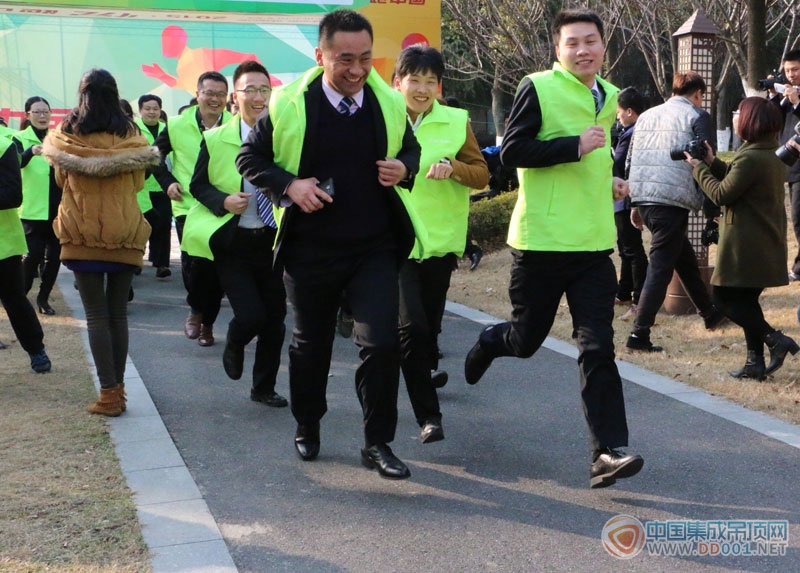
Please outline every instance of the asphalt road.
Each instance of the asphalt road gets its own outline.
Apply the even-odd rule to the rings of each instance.
[[[215,328],[217,344],[205,349],[184,337],[182,329],[187,310],[178,272],[167,282],[156,281],[153,268],[135,279],[136,298],[130,305],[130,355],[221,530],[236,565],[243,572],[304,571],[324,572],[357,571],[800,571],[800,452],[794,447],[626,380],[625,385],[632,450],[645,457],[641,474],[602,491],[589,489],[589,449],[580,401],[577,367],[574,359],[543,347],[531,360],[498,359],[480,383],[472,388],[463,381],[463,359],[482,326],[448,312],[440,339],[451,381],[440,393],[446,440],[422,446],[402,381],[395,453],[409,465],[413,477],[400,483],[384,480],[360,466],[361,414],[353,383],[358,351],[351,341],[337,337],[328,388],[329,411],[322,421],[320,457],[314,462],[302,462],[292,449],[295,424],[288,408],[272,409],[248,399],[254,346],[247,347],[244,378],[236,383],[225,376],[220,359],[230,310],[226,301]],[[789,520],[788,547],[784,556],[656,556],[644,551],[630,560],[615,559],[602,548],[601,531],[609,518],[628,514],[643,522],[661,520]],[[285,350],[277,391],[289,396]],[[291,333],[291,309],[286,329]]]

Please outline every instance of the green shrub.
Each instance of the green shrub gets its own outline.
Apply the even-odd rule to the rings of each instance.
[[[470,204],[469,225],[469,236],[483,248],[488,250],[500,248],[505,245],[510,218],[517,199],[517,191],[501,194],[491,199],[484,199]]]

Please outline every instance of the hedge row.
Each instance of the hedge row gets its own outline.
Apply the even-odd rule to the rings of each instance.
[[[483,248],[491,250],[504,247],[507,236],[508,228],[512,212],[517,200],[517,191],[502,193],[492,199],[484,199],[471,203],[469,218],[469,236]]]

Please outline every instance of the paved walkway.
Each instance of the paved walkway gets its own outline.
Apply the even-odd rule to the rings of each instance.
[[[165,283],[154,279],[154,269],[147,268],[134,282],[137,298],[130,304],[131,358],[126,379],[130,407],[123,417],[108,420],[122,467],[133,492],[155,571],[537,571],[541,570],[646,571],[800,571],[800,462],[800,429],[620,361],[625,386],[632,450],[646,457],[642,473],[605,490],[589,490],[589,458],[572,345],[550,339],[532,360],[498,359],[481,382],[473,388],[463,382],[463,358],[483,325],[496,319],[459,305],[449,303],[442,334],[443,367],[450,372],[450,383],[440,392],[446,441],[422,446],[405,392],[401,387],[400,419],[393,449],[411,467],[412,479],[400,482],[385,481],[360,466],[361,422],[352,376],[358,363],[357,347],[337,336],[328,389],[329,411],[322,422],[322,448],[318,461],[303,463],[291,446],[295,425],[288,409],[274,409],[249,401],[249,380],[229,381],[222,370],[221,355],[230,310],[226,302],[216,326],[217,345],[206,349],[184,338],[185,296],[178,273]],[[785,557],[657,556],[644,552],[627,562],[613,558],[600,546],[603,524],[620,513],[641,520],[789,520],[789,545]],[[62,273],[58,282],[77,318],[83,316],[70,273]],[[279,374],[278,391],[288,396],[286,364]],[[253,345],[246,352],[245,373],[252,365]]]

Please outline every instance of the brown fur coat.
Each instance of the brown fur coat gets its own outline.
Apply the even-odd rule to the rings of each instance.
[[[63,189],[63,197],[53,228],[62,245],[61,260],[91,260],[115,262],[141,266],[145,245],[150,233],[150,226],[144,219],[136,199],[137,192],[143,188],[146,168],[158,164],[160,156],[157,148],[149,146],[144,136],[138,135],[123,138],[112,134],[100,133],[86,135],[66,134],[59,127],[49,132],[43,144],[43,154],[55,169],[56,181]]]

